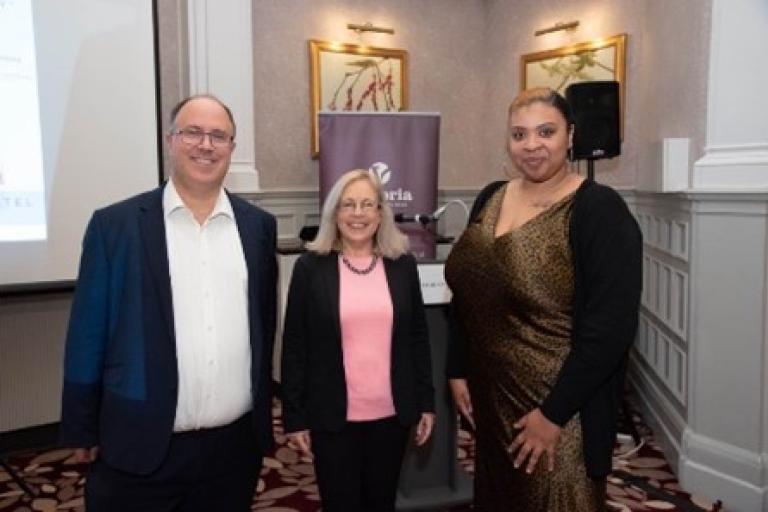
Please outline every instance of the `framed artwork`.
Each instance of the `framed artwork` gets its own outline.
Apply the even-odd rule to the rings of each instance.
[[[353,112],[374,111],[388,112],[405,110],[407,106],[407,51],[398,49],[389,49],[309,40],[310,60],[310,89],[311,151],[313,157],[317,157],[319,149],[318,122],[318,112],[323,111]]]
[[[587,81],[614,80],[619,83],[621,124],[623,133],[625,94],[626,33],[607,38],[603,38],[560,48],[523,55],[521,59],[521,90],[534,87],[549,87],[563,94],[569,84]]]

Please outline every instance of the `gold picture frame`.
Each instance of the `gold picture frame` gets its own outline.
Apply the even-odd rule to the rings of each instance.
[[[527,54],[521,57],[521,90],[537,87],[549,87],[563,94],[569,84],[587,81],[616,80],[619,84],[620,118],[621,131],[623,136],[625,104],[625,90],[626,34],[620,34],[606,38],[601,38],[586,42],[550,50]]]
[[[389,49],[313,40],[309,40],[310,62],[310,107],[311,129],[311,153],[313,158],[319,156],[318,111],[346,111],[350,112],[363,111],[399,111],[407,109],[408,104],[407,83],[407,51],[400,49]]]

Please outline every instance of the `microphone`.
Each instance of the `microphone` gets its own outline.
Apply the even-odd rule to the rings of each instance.
[[[434,215],[426,214],[408,214],[398,213],[394,215],[394,219],[396,223],[409,223],[413,222],[420,223],[425,226],[431,222],[438,220]]]
[[[430,223],[439,221],[438,220],[443,216],[450,205],[457,203],[462,206],[468,220],[470,212],[465,202],[459,199],[454,199],[449,201],[430,214],[410,214],[398,213],[393,216],[396,223],[408,223],[413,222],[420,223],[424,226]]]

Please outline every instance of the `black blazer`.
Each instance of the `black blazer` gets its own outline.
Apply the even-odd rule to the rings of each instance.
[[[339,431],[345,425],[347,412],[347,392],[343,362],[339,306],[339,286],[338,253],[334,252],[324,255],[310,252],[302,255],[295,264],[289,290],[283,335],[281,383],[285,432],[293,432],[308,429]],[[391,377],[393,401],[399,421],[406,426],[416,423],[423,412],[434,412],[434,388],[432,382],[431,359],[424,308],[415,260],[412,255],[404,255],[394,260],[382,258],[393,307]]]

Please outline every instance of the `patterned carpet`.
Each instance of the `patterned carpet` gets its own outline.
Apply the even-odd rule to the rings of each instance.
[[[624,512],[664,510],[678,512],[725,511],[721,506],[701,497],[693,496],[681,490],[676,479],[662,453],[654,441],[652,433],[639,415],[633,414],[633,420],[645,441],[638,451],[630,453],[631,442],[627,445],[616,444],[614,472],[608,480],[609,509]],[[37,494],[34,498],[26,497],[5,471],[0,470],[0,512],[63,511],[80,512],[84,510],[82,494],[84,482],[83,467],[73,463],[70,450],[58,449],[49,451],[19,453],[10,457],[8,462],[21,473],[25,481]],[[265,459],[252,510],[267,512],[301,512],[322,510],[311,462],[287,446],[280,418],[279,402],[275,402],[274,430],[278,446],[273,456]],[[459,431],[458,456],[461,465],[469,474],[473,472],[474,442],[469,432]],[[451,507],[450,512],[472,511],[472,506]]]

